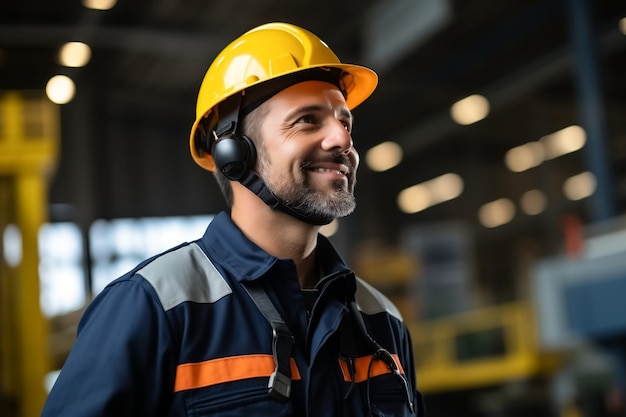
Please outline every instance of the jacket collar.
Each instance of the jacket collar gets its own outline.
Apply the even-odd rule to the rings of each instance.
[[[269,254],[246,237],[226,212],[220,212],[211,222],[207,228],[201,240],[202,245],[207,254],[213,259],[219,260],[220,264],[234,277],[239,281],[254,280],[262,276],[274,266],[286,266],[293,265],[293,260],[277,258]],[[322,235],[318,233],[317,251],[321,269],[326,276],[341,271],[350,271],[345,263],[330,241]]]

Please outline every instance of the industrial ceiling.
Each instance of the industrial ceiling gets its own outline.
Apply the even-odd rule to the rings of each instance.
[[[339,244],[348,248],[373,238],[394,246],[409,227],[462,222],[472,233],[486,286],[512,274],[517,262],[516,253],[529,247],[539,256],[557,252],[561,244],[561,215],[572,212],[589,223],[626,211],[626,37],[619,27],[626,14],[626,3],[619,0],[363,0],[337,1],[223,0],[119,0],[111,10],[90,10],[76,0],[0,2],[0,90],[43,90],[50,76],[68,74],[76,83],[76,98],[61,107],[62,147],[58,169],[50,184],[51,221],[71,220],[86,226],[95,219],[215,213],[225,207],[212,178],[192,163],[187,149],[188,132],[194,118],[196,93],[211,59],[228,43],[253,26],[272,21],[286,21],[305,27],[323,38],[343,61],[369,65],[380,74],[379,87],[372,98],[355,110],[354,142],[362,156],[380,141],[397,141],[405,152],[401,165],[384,172],[372,172],[363,163],[359,178],[357,211],[340,230]],[[548,162],[522,173],[511,173],[503,163],[506,151],[573,124],[585,126],[589,142],[605,144],[601,165],[584,150]],[[395,201],[400,190],[451,171],[464,179],[464,191],[460,197],[411,215],[400,211]],[[549,195],[547,209],[535,217],[518,212],[513,221],[496,228],[484,228],[476,215],[483,204],[504,197],[516,202],[525,191],[538,188]],[[562,197],[560,187],[565,178],[600,166],[608,175],[599,186],[608,188],[607,194],[572,202]],[[478,93],[490,100],[491,112],[487,118],[468,126],[457,125],[450,117],[449,108],[456,100]],[[58,47],[68,41],[86,42],[92,49],[91,61],[83,68],[67,68],[57,64]]]

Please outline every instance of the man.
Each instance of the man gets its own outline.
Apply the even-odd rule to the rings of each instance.
[[[44,408],[43,416],[334,416],[412,416],[424,414],[420,395],[416,389],[411,341],[397,309],[381,293],[354,276],[327,239],[318,233],[320,227],[355,210],[353,190],[359,158],[351,140],[352,110],[373,92],[378,76],[367,68],[342,63],[316,35],[296,26],[274,22],[249,31],[225,48],[207,71],[198,96],[197,113],[189,141],[194,161],[215,174],[231,209],[216,216],[201,239],[181,245],[148,260],[106,287],[89,307],[80,323],[77,339]]]

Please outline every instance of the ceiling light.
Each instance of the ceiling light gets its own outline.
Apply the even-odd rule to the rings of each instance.
[[[114,7],[117,2],[117,0],[83,0],[83,6],[90,9],[101,10],[108,10]]]
[[[595,192],[596,186],[596,180],[594,175],[589,172],[585,172],[568,178],[563,185],[563,191],[566,198],[574,201],[583,199],[590,196]]]
[[[59,52],[59,60],[60,64],[69,67],[83,67],[88,63],[91,57],[91,49],[87,44],[80,42],[68,42],[62,46]]]
[[[461,195],[464,187],[463,180],[458,174],[452,173],[448,173],[405,189],[398,194],[397,203],[399,208],[406,213],[415,213],[426,209],[437,204],[454,199]]]
[[[412,186],[401,191],[398,196],[397,201],[398,206],[404,213],[415,213],[423,210],[431,206],[431,199],[430,192],[426,186],[420,184]]]
[[[447,173],[431,180],[426,183],[431,193],[434,205],[436,204],[456,198],[462,193],[464,186],[462,178],[458,174],[452,173]]]
[[[540,165],[544,160],[544,153],[542,145],[537,142],[530,142],[523,145],[510,149],[505,155],[505,164],[510,171],[517,172],[521,172]]]
[[[481,207],[478,214],[479,220],[483,226],[490,228],[497,227],[510,222],[514,218],[515,212],[515,205],[508,199],[502,198],[486,204]]]
[[[379,172],[385,171],[396,166],[401,162],[403,155],[402,148],[396,142],[386,141],[368,150],[365,160],[367,165],[371,170]]]
[[[552,159],[581,149],[585,145],[586,139],[586,135],[585,131],[581,126],[573,125],[543,137],[540,140],[544,148],[546,159]]]
[[[520,204],[522,211],[529,215],[535,215],[539,214],[544,211],[547,205],[547,198],[544,192],[537,190],[531,190],[524,193],[521,197]]]
[[[555,158],[578,150],[585,146],[586,139],[586,135],[585,131],[581,126],[573,125],[550,134],[543,137],[538,141],[530,142],[511,149],[505,154],[504,162],[508,169],[514,172],[521,172],[537,166],[546,160]]]
[[[48,97],[53,103],[60,104],[65,104],[69,102],[73,99],[75,92],[75,85],[72,79],[64,75],[56,75],[49,80],[46,86],[46,93]]]
[[[490,108],[489,102],[484,96],[476,94],[467,97],[453,104],[451,108],[451,116],[456,123],[463,125],[468,125],[479,121],[485,118],[489,114]]]

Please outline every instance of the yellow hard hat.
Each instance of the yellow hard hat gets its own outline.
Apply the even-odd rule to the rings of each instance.
[[[194,161],[206,170],[215,171],[215,164],[211,155],[198,149],[196,139],[200,122],[211,114],[216,105],[228,98],[249,88],[279,77],[315,68],[337,68],[344,74],[341,81],[348,107],[352,110],[370,96],[376,87],[378,78],[375,72],[363,66],[342,63],[330,48],[314,34],[295,25],[284,23],[268,23],[250,30],[229,44],[216,58],[207,71],[200,87],[196,108],[196,118],[191,130],[190,139],[190,148]]]

